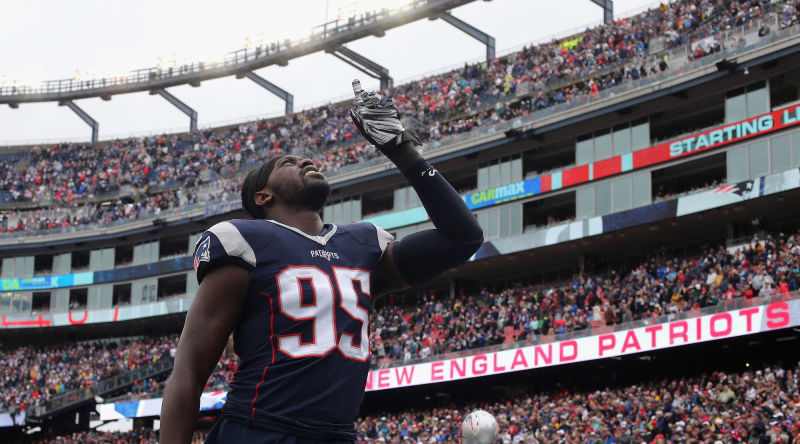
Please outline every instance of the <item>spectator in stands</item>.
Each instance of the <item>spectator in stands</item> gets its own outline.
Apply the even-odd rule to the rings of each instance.
[[[691,256],[679,257],[664,248],[627,271],[613,270],[604,274],[580,273],[567,282],[532,285],[515,284],[498,289],[486,288],[476,293],[460,292],[458,297],[440,296],[431,291],[413,295],[391,295],[375,310],[370,327],[373,364],[383,366],[398,361],[406,363],[447,353],[522,341],[557,339],[554,335],[593,328],[601,331],[605,326],[723,303],[735,303],[738,298],[754,297],[753,284],[767,298],[782,298],[800,286],[800,233],[786,234],[780,232],[730,250],[723,245],[703,248]],[[0,411],[18,411],[45,404],[52,396],[72,390],[89,387],[103,379],[154,361],[174,358],[177,336],[40,347],[23,347],[5,351],[0,358]],[[233,353],[225,353],[207,384],[207,390],[225,389],[238,364]],[[725,382],[713,394],[715,402],[726,405],[757,399],[756,389],[740,390],[731,382]],[[135,382],[130,396],[136,398],[159,396],[163,390],[163,381],[155,378]],[[676,398],[670,402],[673,409],[687,406],[687,399]],[[799,395],[794,397],[795,408],[800,408]]]
[[[541,443],[560,442],[593,443],[632,442],[678,443],[699,442],[793,442],[800,433],[800,402],[789,401],[790,397],[796,399],[799,365],[793,368],[767,367],[762,370],[733,374],[717,372],[702,377],[671,379],[585,393],[570,390],[543,394],[529,394],[490,403],[457,406],[447,405],[432,409],[382,413],[361,418],[357,423],[358,443],[389,442],[453,442],[457,440],[461,423],[466,412],[481,408],[494,414],[500,426],[501,440],[505,443]],[[737,392],[741,393],[753,390],[754,396],[750,398],[724,396],[720,400],[720,393]]]
[[[89,387],[99,381],[153,362],[169,358],[169,351],[177,342],[177,335],[160,338],[135,338],[116,341],[40,346],[28,346],[4,351],[0,358],[0,411],[23,411],[35,406],[44,405],[52,396],[72,390]]]
[[[477,129],[483,130],[498,122],[518,119],[543,108],[584,102],[600,96],[603,90],[668,70],[667,55],[648,53],[650,41],[662,38],[667,49],[692,44],[692,59],[722,51],[732,38],[736,45],[747,45],[742,33],[756,20],[777,16],[783,28],[797,23],[797,0],[725,4],[722,0],[678,1],[590,29],[574,38],[533,46],[503,57],[399,86],[392,93],[397,106],[429,146],[436,147],[440,140]],[[262,159],[286,152],[312,156],[320,169],[330,173],[381,156],[373,147],[360,142],[347,115],[348,104],[330,104],[269,121],[248,122],[224,129],[196,131],[185,137],[168,135],[117,140],[93,147],[80,144],[58,144],[47,147],[41,146],[0,160],[0,200],[30,202],[41,207],[55,203],[86,202],[104,195],[119,196],[125,190],[152,187],[191,187],[214,180],[219,175],[235,175]],[[25,215],[6,227],[6,232],[50,230],[97,223],[93,218],[50,218],[43,221]],[[103,211],[102,222],[134,218],[141,214],[139,199],[131,211],[113,207]],[[759,34],[766,32],[768,25],[763,25]]]

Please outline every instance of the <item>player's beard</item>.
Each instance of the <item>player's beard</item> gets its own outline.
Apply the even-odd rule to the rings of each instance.
[[[321,180],[317,179],[307,180],[303,178],[304,187],[297,191],[295,198],[302,208],[317,212],[323,208],[331,191],[331,187],[326,180]]]

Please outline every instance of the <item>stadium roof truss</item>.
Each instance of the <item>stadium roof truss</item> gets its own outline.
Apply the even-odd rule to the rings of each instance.
[[[70,79],[45,81],[38,86],[17,85],[0,87],[0,103],[17,110],[20,103],[53,101],[68,107],[92,128],[92,143],[98,142],[98,122],[75,104],[74,100],[96,97],[109,101],[112,95],[146,91],[153,95],[160,95],[190,118],[190,130],[197,130],[197,112],[168,92],[165,88],[187,84],[198,88],[202,81],[234,75],[237,78],[248,78],[285,101],[285,113],[293,113],[293,95],[254,73],[254,70],[273,65],[286,66],[289,60],[321,51],[327,52],[374,78],[379,79],[381,89],[391,88],[393,82],[388,69],[343,45],[370,36],[383,37],[388,30],[425,18],[432,20],[441,19],[486,45],[486,60],[495,58],[495,38],[452,15],[448,11],[476,0],[412,0],[407,6],[392,10],[387,8],[362,14],[343,21],[335,20],[313,28],[310,36],[295,41],[288,39],[246,48],[228,53],[222,62],[209,63],[199,62],[164,68],[158,67],[135,70],[124,76],[87,79]],[[604,9],[604,22],[613,21],[613,0],[590,0]]]

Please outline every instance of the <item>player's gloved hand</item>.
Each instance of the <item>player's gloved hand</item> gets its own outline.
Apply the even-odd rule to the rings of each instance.
[[[357,78],[352,82],[357,108],[350,110],[351,118],[363,136],[373,145],[377,147],[386,154],[385,149],[399,145],[404,142],[408,141],[421,147],[422,143],[416,134],[404,128],[399,118],[398,110],[393,104],[390,98],[382,96],[374,92],[367,92],[362,90],[360,82]]]

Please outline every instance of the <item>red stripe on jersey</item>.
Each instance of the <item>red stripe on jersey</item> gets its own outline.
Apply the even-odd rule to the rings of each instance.
[[[272,353],[271,364],[274,364],[275,352],[273,339],[274,335],[274,313],[273,308],[272,299],[268,294],[264,292],[259,292],[267,298],[270,305],[270,329],[269,336]],[[255,410],[254,408],[254,404],[257,399],[259,388],[265,379],[265,375],[269,365],[265,365],[264,369],[262,373],[262,377],[261,381],[257,384],[254,397],[251,403],[251,417],[254,417]]]
[[[251,417],[255,418],[254,417],[255,410],[254,408],[254,404],[257,398],[260,385],[264,382],[266,372],[269,366],[265,366],[263,371],[262,374],[262,378],[259,384],[257,384],[255,392],[255,396],[251,402]]]
[[[267,297],[270,307],[270,342],[272,354],[271,360],[271,364],[274,364],[275,353],[274,340],[273,342],[274,334],[274,314],[272,300],[269,294],[263,292],[259,293]]]

